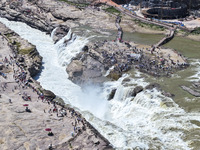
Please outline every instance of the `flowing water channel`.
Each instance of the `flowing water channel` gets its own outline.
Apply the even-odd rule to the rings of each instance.
[[[189,80],[199,79],[199,70],[197,69],[200,65],[198,57],[189,57],[192,65],[188,70],[178,72],[172,79],[163,78],[155,79],[147,75],[145,75],[137,71],[133,71],[132,74],[126,74],[117,81],[107,82],[101,87],[93,85],[89,85],[82,89],[70,81],[66,72],[66,65],[70,63],[72,57],[76,55],[89,40],[94,40],[95,37],[82,37],[74,35],[72,39],[66,44],[63,43],[65,39],[69,39],[71,33],[69,33],[55,45],[54,44],[50,36],[38,30],[32,28],[23,23],[9,21],[0,17],[0,21],[17,33],[23,38],[35,45],[38,51],[43,58],[43,68],[38,80],[44,88],[50,90],[62,98],[66,103],[79,110],[83,115],[103,136],[107,138],[116,149],[131,149],[135,148],[146,149],[173,150],[178,149],[178,150],[197,149],[199,148],[200,130],[200,113],[198,109],[191,109],[196,106],[191,107],[190,111],[187,110],[185,104],[181,105],[181,103],[195,104],[194,101],[200,101],[189,96],[179,96],[173,99],[163,96],[158,90],[145,90],[134,97],[130,96],[131,89],[139,85],[144,87],[153,81],[159,82],[166,90],[172,87],[176,90],[178,84],[183,82],[188,84]],[[113,88],[117,88],[117,90],[113,100],[107,101],[108,94]],[[128,83],[123,82],[123,78],[132,77]],[[179,89],[175,94],[181,95],[181,90]],[[200,47],[198,43],[196,47]],[[182,98],[181,101],[177,99]],[[176,83],[172,81],[178,81]]]

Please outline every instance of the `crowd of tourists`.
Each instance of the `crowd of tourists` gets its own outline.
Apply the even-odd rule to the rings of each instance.
[[[84,118],[82,118],[81,114],[77,113],[73,108],[65,107],[65,106],[60,104],[60,105],[56,102],[55,102],[53,98],[45,96],[40,90],[35,88],[35,86],[31,81],[29,78],[28,74],[21,65],[17,62],[10,55],[10,58],[5,57],[2,61],[2,64],[8,68],[13,68],[13,77],[14,81],[18,84],[14,84],[12,88],[12,92],[15,93],[13,92],[19,91],[19,95],[21,96],[24,101],[40,101],[49,105],[49,110],[44,109],[44,113],[49,113],[50,117],[54,114],[59,118],[67,118],[71,120],[71,125],[73,126],[73,130],[71,132],[71,136],[74,137],[79,133],[81,133],[84,129],[85,131],[88,124]],[[9,82],[6,82],[7,78],[6,80],[5,78],[3,83],[1,79],[0,81],[1,87],[0,91],[6,92],[7,87]],[[29,88],[30,88],[32,92],[37,93],[38,97],[38,99],[32,99],[30,95],[26,92],[24,91]],[[26,107],[25,111],[27,112],[31,112],[31,110]],[[10,98],[8,99],[9,103],[13,103],[14,102]],[[1,94],[0,97],[1,99]]]
[[[129,71],[130,69],[134,67],[138,69],[143,72],[145,72],[154,76],[170,76],[175,70],[184,68],[188,66],[190,64],[183,62],[185,63],[180,63],[178,58],[176,62],[168,53],[168,57],[160,55],[161,52],[160,47],[153,51],[152,52],[150,48],[139,48],[135,46],[131,46],[128,42],[125,42],[125,43],[129,49],[116,49],[112,47],[108,50],[102,50],[97,48],[102,46],[108,41],[104,41],[104,42],[96,44],[95,43],[96,47],[94,47],[95,51],[99,53],[100,56],[96,56],[95,53],[89,55],[96,59],[94,60],[102,61],[102,64],[104,64],[106,70],[114,66],[115,71],[120,73],[123,72]],[[175,53],[176,56],[180,58],[182,54]]]

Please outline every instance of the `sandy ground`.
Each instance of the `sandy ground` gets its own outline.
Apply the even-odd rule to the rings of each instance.
[[[20,68],[15,64],[14,60],[10,61],[9,56],[12,56],[12,51],[8,45],[8,41],[0,34],[0,62],[4,64],[5,67],[0,71],[6,73],[7,79],[0,75],[0,96],[1,94],[0,103],[0,150],[40,150],[49,149],[49,145],[52,144],[55,149],[65,150],[70,149],[89,149],[87,150],[96,149],[104,149],[108,146],[107,143],[94,132],[93,133],[93,129],[89,128],[85,120],[74,113],[68,109],[65,109],[67,114],[66,116],[62,117],[60,111],[61,107],[55,104],[59,112],[49,112],[50,108],[52,111],[54,107],[54,103],[42,102],[41,98],[38,98],[38,94],[31,88],[24,86],[21,82],[17,83],[15,82],[14,73],[17,74],[16,72],[20,73]],[[25,94],[31,97],[31,101],[24,100],[22,97]],[[54,135],[50,136],[48,135],[49,131],[44,130],[49,127]],[[25,111],[24,104],[28,104],[28,108],[32,111],[30,112]],[[6,56],[10,62],[8,63],[4,62]],[[1,26],[0,31],[3,31]],[[83,121],[77,121],[81,119]],[[106,149],[112,149],[111,147]],[[80,129],[80,132],[77,130]]]
[[[191,29],[198,27],[200,27],[200,18],[196,18],[198,19],[187,21],[183,21],[183,24],[188,28],[193,28]]]

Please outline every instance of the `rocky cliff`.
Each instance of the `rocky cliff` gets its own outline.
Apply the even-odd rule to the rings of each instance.
[[[90,3],[90,0],[78,0],[71,3],[69,1],[55,0],[26,0],[20,1],[0,0],[0,13],[1,17],[4,17],[10,20],[19,21],[24,22],[33,27],[46,32],[50,34],[55,27],[61,27],[66,29],[81,26],[88,26],[96,30],[102,31],[109,30],[116,30],[115,23],[115,12],[111,11],[104,5],[100,6],[99,8],[93,7],[88,4],[83,5],[80,3],[85,1]],[[130,17],[124,16],[121,22],[121,26],[125,32],[126,31],[132,32],[138,27],[135,23]],[[66,35],[66,32],[63,33]]]
[[[8,43],[12,50],[14,54],[15,59],[16,59],[18,64],[28,70],[29,73],[31,77],[33,77],[39,73],[41,69],[42,63],[42,58],[39,54],[35,46],[31,44],[27,41],[23,39],[17,34],[11,30],[7,29],[5,30],[1,30],[1,34],[6,38],[9,43]],[[2,27],[5,25],[0,24]]]

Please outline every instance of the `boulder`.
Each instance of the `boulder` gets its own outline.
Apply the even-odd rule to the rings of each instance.
[[[82,63],[81,61],[77,60],[73,60],[68,66],[66,70],[68,73],[70,78],[77,77],[77,76],[81,76],[83,72]]]
[[[135,96],[142,91],[143,91],[143,87],[142,86],[138,86],[136,87],[135,87],[131,94],[131,96]]]
[[[108,99],[109,100],[113,99],[116,92],[116,89],[112,89],[111,93],[109,94]]]
[[[160,85],[157,83],[151,83],[144,88],[147,89],[152,90],[154,88],[160,89]]]
[[[54,98],[57,96],[52,92],[48,90],[44,90],[43,93],[45,97]]]

